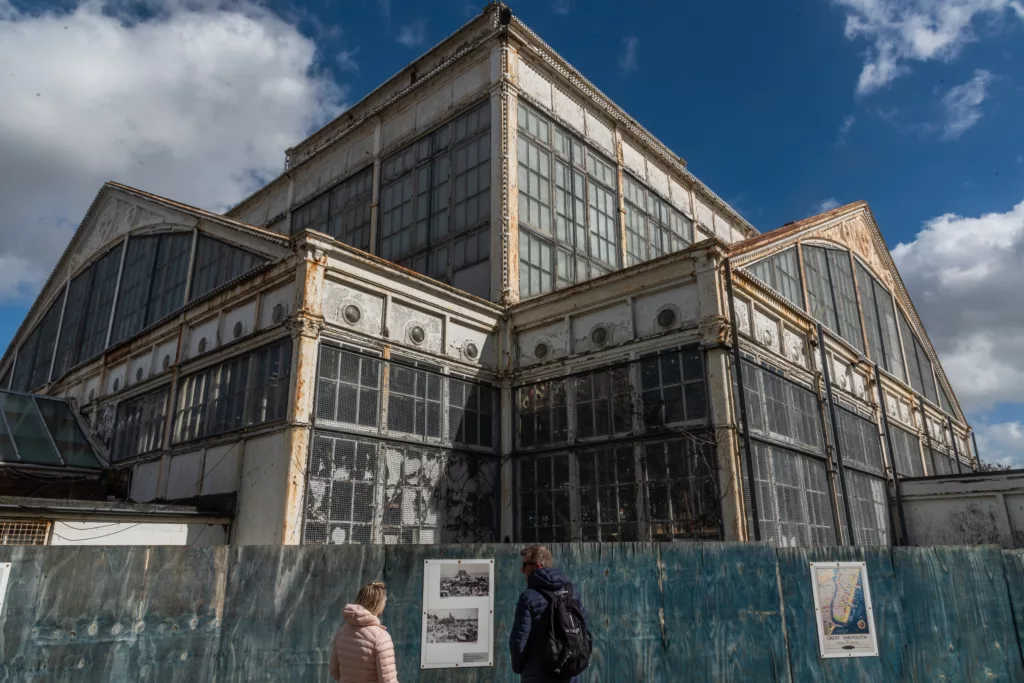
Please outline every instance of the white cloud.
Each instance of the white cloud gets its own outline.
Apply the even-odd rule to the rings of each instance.
[[[958,138],[965,132],[976,124],[982,117],[981,106],[987,95],[988,87],[993,79],[992,74],[985,70],[975,70],[973,77],[967,82],[952,88],[943,96],[942,101],[944,116],[942,139],[951,140]]]
[[[979,424],[975,425],[979,456],[982,462],[993,463],[1010,466],[1014,468],[1024,468],[1024,424],[1020,420],[993,424]]]
[[[400,28],[396,41],[403,46],[410,48],[415,48],[424,45],[426,38],[426,24],[424,19],[419,19],[411,23],[404,25]]]
[[[5,64],[3,105],[0,109],[0,233],[0,303],[26,304],[36,294],[104,181],[116,180],[206,208],[222,211],[280,172],[285,149],[340,111],[342,95],[337,85],[312,73],[316,46],[294,28],[270,12],[247,6],[224,7],[162,4],[155,18],[145,20],[119,15],[116,7],[92,0],[67,13],[32,15],[15,11],[0,0],[0,63]]]
[[[823,213],[839,207],[841,203],[833,197],[829,197],[829,198],[820,203],[816,208],[816,213]]]
[[[892,250],[893,257],[962,406],[969,412],[988,410],[1000,402],[1024,404],[1024,318],[1021,314],[1021,294],[1024,290],[1024,205],[1023,201],[1004,213],[990,213],[975,217],[946,214],[928,221],[912,242],[898,245]]]
[[[855,116],[850,115],[845,117],[839,129],[838,137],[836,143],[837,146],[844,146],[849,133],[856,121]]]
[[[985,21],[991,26],[1003,21],[1011,8],[1023,20],[1024,12],[1019,0],[832,0],[846,12],[845,36],[850,40],[867,40],[870,44],[857,86],[857,94],[865,95],[884,87],[910,70],[909,62],[946,61],[956,58],[965,45],[976,40],[975,25]]]
[[[336,56],[336,61],[341,72],[350,72],[356,75],[359,74],[360,67],[356,57],[360,50],[359,46],[354,48],[340,51]]]
[[[567,15],[570,13],[572,6],[572,0],[553,0],[551,7],[552,12],[559,15]]]
[[[638,55],[639,39],[633,35],[623,37],[622,44],[622,51],[619,58],[619,68],[624,73],[629,73],[638,69]]]

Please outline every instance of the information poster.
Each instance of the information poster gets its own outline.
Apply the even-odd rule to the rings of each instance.
[[[820,653],[823,658],[879,656],[867,570],[865,562],[829,562],[825,563],[810,563],[810,567]]]
[[[456,668],[493,666],[494,559],[472,559],[468,560],[425,560],[424,575],[421,654],[421,668]]]

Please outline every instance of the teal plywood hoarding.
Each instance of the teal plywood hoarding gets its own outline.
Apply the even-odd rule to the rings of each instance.
[[[341,620],[341,610],[365,582],[382,578],[389,586],[389,604],[382,618],[395,640],[400,680],[443,682],[515,681],[507,656],[508,633],[523,580],[518,545],[466,545],[458,546],[398,546],[161,548],[0,548],[0,562],[11,562],[10,578],[0,618],[0,681],[152,681],[156,682],[327,681],[330,641]],[[1024,616],[1024,554],[992,548],[858,548],[776,549],[760,544],[623,544],[557,544],[551,547],[558,563],[579,587],[589,613],[596,649],[584,681],[964,681],[1024,681],[1021,653]],[[494,668],[420,670],[420,645],[424,559],[483,558],[495,560]],[[808,563],[824,561],[864,561],[870,575],[879,657],[824,660],[819,654]]]

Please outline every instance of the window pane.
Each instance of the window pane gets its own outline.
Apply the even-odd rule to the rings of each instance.
[[[183,306],[185,302],[184,297],[193,240],[193,234],[160,235],[146,308],[145,326],[155,323]]]
[[[129,237],[123,272],[117,298],[116,310],[110,343],[115,344],[128,338],[141,331],[145,323],[145,307],[159,242],[159,236]]]
[[[253,269],[266,261],[264,258],[200,234],[198,243],[190,296],[190,300],[194,300]]]
[[[864,350],[863,338],[856,293],[851,267],[849,251],[828,250],[828,254],[832,286],[838,308],[839,331],[842,337],[860,351]]]
[[[887,364],[886,369],[900,380],[906,381],[906,376],[900,342],[893,300],[889,293],[877,280],[874,284],[875,299],[879,312],[879,320],[882,332],[882,337],[885,347],[885,355]]]
[[[804,268],[807,279],[807,290],[810,309],[810,314],[815,318],[834,331],[838,331],[836,312],[832,296],[828,272],[827,251],[822,248],[810,246],[803,246]]]
[[[265,422],[284,418],[287,410],[288,391],[290,386],[291,339],[287,338],[224,361],[225,362],[182,378],[179,382],[175,413],[174,444]]]
[[[109,326],[123,250],[123,245],[112,250],[92,267],[96,269],[93,277],[84,321],[82,323],[82,341],[73,365],[83,362],[90,359],[105,349]]]
[[[881,367],[887,369],[886,355],[884,351],[882,332],[874,294],[874,281],[872,277],[864,267],[857,263],[856,268],[858,290],[860,294],[862,311],[866,328],[866,333],[868,344],[867,354],[869,358]]]
[[[60,466],[61,462],[34,401],[32,396],[18,394],[0,393],[0,408],[3,412],[11,436],[23,462],[32,464]]]

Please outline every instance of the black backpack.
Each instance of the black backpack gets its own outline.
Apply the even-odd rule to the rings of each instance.
[[[563,680],[568,680],[580,674],[588,667],[592,649],[592,637],[587,626],[585,618],[577,601],[573,597],[573,587],[569,583],[565,589],[556,592],[546,591],[538,591],[548,600],[550,607],[550,626],[547,638],[542,647],[541,662],[548,671]]]

